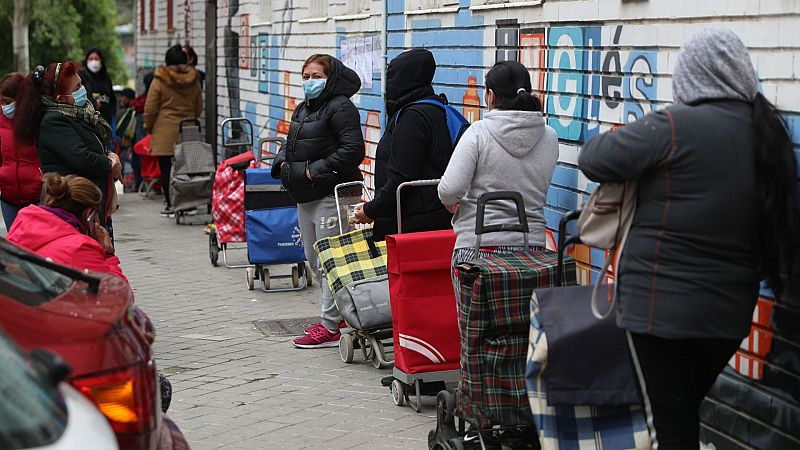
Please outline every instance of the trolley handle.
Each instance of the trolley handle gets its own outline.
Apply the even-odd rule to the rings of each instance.
[[[366,201],[371,201],[372,197],[367,189],[366,184],[362,181],[353,181],[338,184],[334,187],[334,191],[335,201],[337,211],[340,215],[339,222],[340,234],[344,234],[343,223],[341,216],[341,212],[342,210],[341,206],[340,201],[339,191],[344,188],[356,186],[361,186],[361,197],[366,197]]]
[[[481,195],[478,200],[477,205],[475,235],[476,233],[476,243],[475,247],[476,251],[480,249],[481,245],[481,238],[483,234],[495,232],[520,232],[524,234],[524,247],[527,249],[529,245],[529,228],[527,220],[523,198],[519,192],[511,191],[499,191],[497,192],[488,192]],[[485,210],[487,202],[509,200],[515,202],[517,213],[518,223],[507,223],[488,225],[485,224]]]
[[[222,147],[225,148],[229,147],[252,146],[254,143],[254,127],[252,122],[248,119],[244,117],[238,117],[234,118],[228,118],[224,119],[221,126],[222,136]],[[236,142],[232,143],[228,140],[226,143],[226,126],[230,125],[231,128],[236,123],[241,123],[246,124],[248,129],[246,133],[247,140],[243,142]]]
[[[183,118],[179,123],[179,133],[182,133],[183,129],[185,128],[186,124],[192,124],[198,128],[198,130],[202,131],[201,124],[199,118]]]
[[[408,187],[418,187],[437,186],[441,179],[430,179],[428,180],[415,180],[401,183],[396,190],[396,203],[397,225],[397,233],[402,235],[402,219],[401,196],[402,190]]]
[[[567,229],[568,223],[577,220],[581,214],[581,210],[574,210],[563,215],[559,222],[558,235],[558,243],[557,254],[558,262],[556,276],[556,286],[561,286],[563,282],[563,267],[566,250],[568,246],[581,243],[580,236],[578,235],[567,235]]]
[[[255,151],[254,152],[254,159],[259,162],[268,162],[274,159],[274,157],[266,157],[262,158],[263,151],[263,147],[265,143],[277,143],[282,148],[285,144],[286,140],[282,137],[268,137],[266,138],[261,138]]]

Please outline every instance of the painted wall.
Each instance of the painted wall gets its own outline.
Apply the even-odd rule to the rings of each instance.
[[[560,141],[560,159],[548,196],[546,215],[549,227],[554,229],[563,212],[578,208],[595,186],[577,170],[576,162],[581,143],[614,125],[627,123],[672,102],[671,75],[681,42],[705,26],[724,26],[737,32],[748,46],[765,94],[786,116],[800,155],[800,0],[721,0],[705,2],[696,0],[562,0],[506,2],[478,0],[368,0],[325,2],[314,0],[218,0],[217,5],[219,50],[214,67],[219,77],[217,87],[219,123],[226,117],[245,116],[255,123],[257,137],[286,135],[291,114],[302,99],[300,67],[311,53],[331,53],[343,59],[361,75],[363,88],[353,99],[360,111],[368,154],[362,166],[368,183],[372,183],[374,151],[385,122],[381,90],[384,57],[392,58],[409,47],[426,47],[434,53],[439,67],[434,81],[436,91],[444,93],[473,122],[483,114],[484,74],[497,60],[517,59],[530,69],[533,85],[542,100],[550,125],[557,130]],[[794,296],[777,305],[765,291],[754,314],[754,328],[703,406],[704,438],[718,448],[800,448],[800,339],[796,324],[800,322],[800,301]],[[136,47],[143,53],[137,63],[143,68],[162,55],[167,43],[159,41],[162,32],[141,34]],[[580,247],[575,250],[582,281],[589,282],[606,254]],[[191,39],[202,39],[201,31]]]

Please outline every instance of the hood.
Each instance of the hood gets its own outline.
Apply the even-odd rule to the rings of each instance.
[[[393,59],[389,64],[387,68],[386,96],[387,110],[390,117],[400,108],[413,101],[434,95],[432,84],[436,68],[436,63],[432,53],[426,49],[416,48],[402,53]]]
[[[361,84],[361,80],[356,72],[343,64],[340,60],[331,56],[331,68],[323,91],[320,96],[307,102],[310,109],[317,109],[326,103],[331,98],[341,95],[349,98],[359,91]]]
[[[751,102],[758,92],[758,81],[748,51],[738,36],[730,30],[713,28],[696,33],[681,47],[673,74],[673,95],[676,102],[691,105],[706,100],[742,100]]]
[[[485,125],[489,135],[508,153],[517,158],[524,156],[534,150],[544,134],[546,124],[541,112],[498,110],[491,110],[485,114],[482,121]]]
[[[159,79],[167,85],[178,87],[190,86],[197,82],[198,78],[197,72],[193,67],[182,64],[180,65],[160,66],[155,70],[154,77]]]
[[[55,241],[71,235],[80,235],[80,232],[74,227],[57,216],[37,206],[29,206],[21,209],[7,236],[8,240],[37,254],[39,250]]]

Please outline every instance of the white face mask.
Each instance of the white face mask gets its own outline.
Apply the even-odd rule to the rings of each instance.
[[[100,71],[102,67],[102,65],[101,61],[97,60],[89,60],[91,61],[87,61],[87,67],[91,72],[96,73]]]

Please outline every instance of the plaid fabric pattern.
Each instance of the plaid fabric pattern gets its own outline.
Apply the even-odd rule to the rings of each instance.
[[[375,258],[370,252],[368,241],[372,239],[372,228],[367,228],[353,231],[342,235],[321,239],[313,245],[321,263],[321,269],[333,293],[337,292],[345,286],[357,281],[388,274],[387,266],[386,245],[384,241],[374,243],[379,255]]]
[[[541,322],[539,305],[535,294],[531,296],[530,312],[530,335],[528,353],[526,381],[530,406],[539,435],[542,450],[619,449],[619,450],[640,449],[650,449],[651,443],[644,414],[639,405],[623,406],[549,406],[546,397],[547,387],[544,375],[548,359],[548,344]]]
[[[218,239],[219,243],[246,242],[245,227],[244,190],[244,176],[242,172],[231,168],[228,164],[222,163],[217,170],[214,182],[212,197],[212,217],[217,230]]]
[[[535,288],[554,286],[558,254],[548,251],[497,253],[458,265],[456,269],[460,287],[461,377],[456,394],[456,411],[461,417],[483,429],[497,425],[506,426],[529,425],[532,421],[525,385],[525,359],[529,328],[530,298]],[[574,261],[570,260],[565,270],[567,282],[575,283],[576,273]]]

